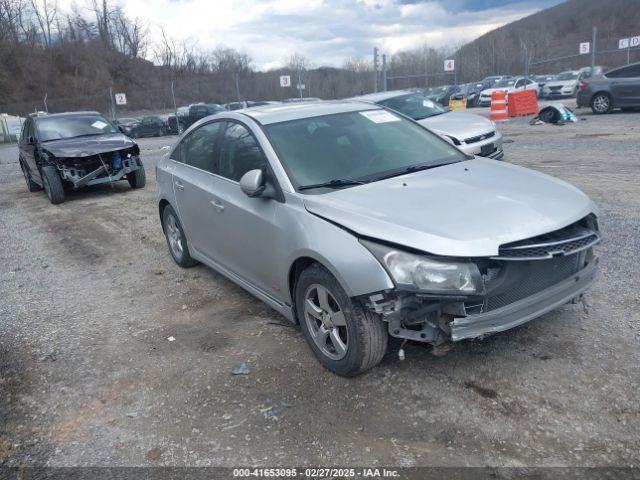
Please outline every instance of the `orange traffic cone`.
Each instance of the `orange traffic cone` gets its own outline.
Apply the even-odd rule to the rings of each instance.
[[[495,122],[500,121],[500,122],[508,120],[507,106],[506,95],[503,90],[493,91],[491,96],[490,119]]]

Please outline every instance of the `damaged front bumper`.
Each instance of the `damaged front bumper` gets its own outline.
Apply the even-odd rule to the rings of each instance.
[[[454,319],[449,325],[452,341],[459,341],[464,339],[475,338],[490,334],[504,331],[516,327],[542,315],[578,297],[595,282],[598,266],[598,259],[594,258],[590,264],[569,278],[559,283],[528,297],[492,311]]]
[[[110,183],[121,180],[131,173],[142,168],[142,163],[137,155],[129,155],[124,158],[117,158],[115,161],[113,157],[102,159],[101,157],[99,162],[78,161],[77,159],[70,159],[66,161],[60,161],[57,166],[60,172],[61,178],[71,184],[74,189],[95,185]]]

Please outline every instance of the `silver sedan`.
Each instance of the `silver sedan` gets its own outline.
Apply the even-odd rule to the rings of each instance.
[[[260,107],[210,116],[193,125],[157,166],[159,214],[172,258],[183,268],[202,262],[234,281],[292,321],[299,323],[313,353],[328,369],[343,376],[355,375],[379,363],[387,349],[389,337],[440,345],[510,329],[580,296],[594,280],[598,262],[592,247],[600,240],[593,204],[581,191],[550,176],[501,162],[468,155],[414,121],[391,110],[360,102],[318,102]]]
[[[465,112],[454,112],[431,100],[421,92],[413,90],[401,90],[376,93],[353,98],[353,99],[373,103],[390,108],[411,118],[444,138],[466,153],[500,160],[504,155],[502,146],[503,142],[502,134],[497,130],[495,123],[482,116]]]

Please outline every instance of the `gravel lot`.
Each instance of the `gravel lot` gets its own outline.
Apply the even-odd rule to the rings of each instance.
[[[59,207],[49,204],[43,193],[28,193],[19,169],[15,148],[3,147],[0,155],[0,463],[55,466],[232,465],[557,466],[640,466],[640,323],[638,290],[640,241],[640,113],[618,113],[597,118],[582,109],[579,124],[530,126],[524,118],[504,123],[506,160],[539,170],[568,181],[587,192],[601,208],[600,220],[605,239],[597,251],[602,258],[600,278],[587,297],[588,308],[570,304],[520,328],[477,342],[461,342],[445,357],[436,357],[419,345],[409,346],[405,362],[390,354],[377,369],[352,380],[331,375],[313,358],[299,330],[239,288],[203,265],[185,271],[173,264],[164,242],[156,208],[154,165],[174,138],[140,140],[148,181],[143,191],[130,190],[127,183],[78,191]],[[250,375],[231,376],[231,367],[241,360],[250,364]]]

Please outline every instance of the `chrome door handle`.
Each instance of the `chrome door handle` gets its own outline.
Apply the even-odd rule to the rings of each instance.
[[[175,181],[174,184],[177,189],[181,191],[185,190],[184,189],[184,185],[178,181]]]
[[[216,211],[220,213],[225,209],[224,205],[220,202],[216,200],[211,200],[210,204],[211,203]]]

